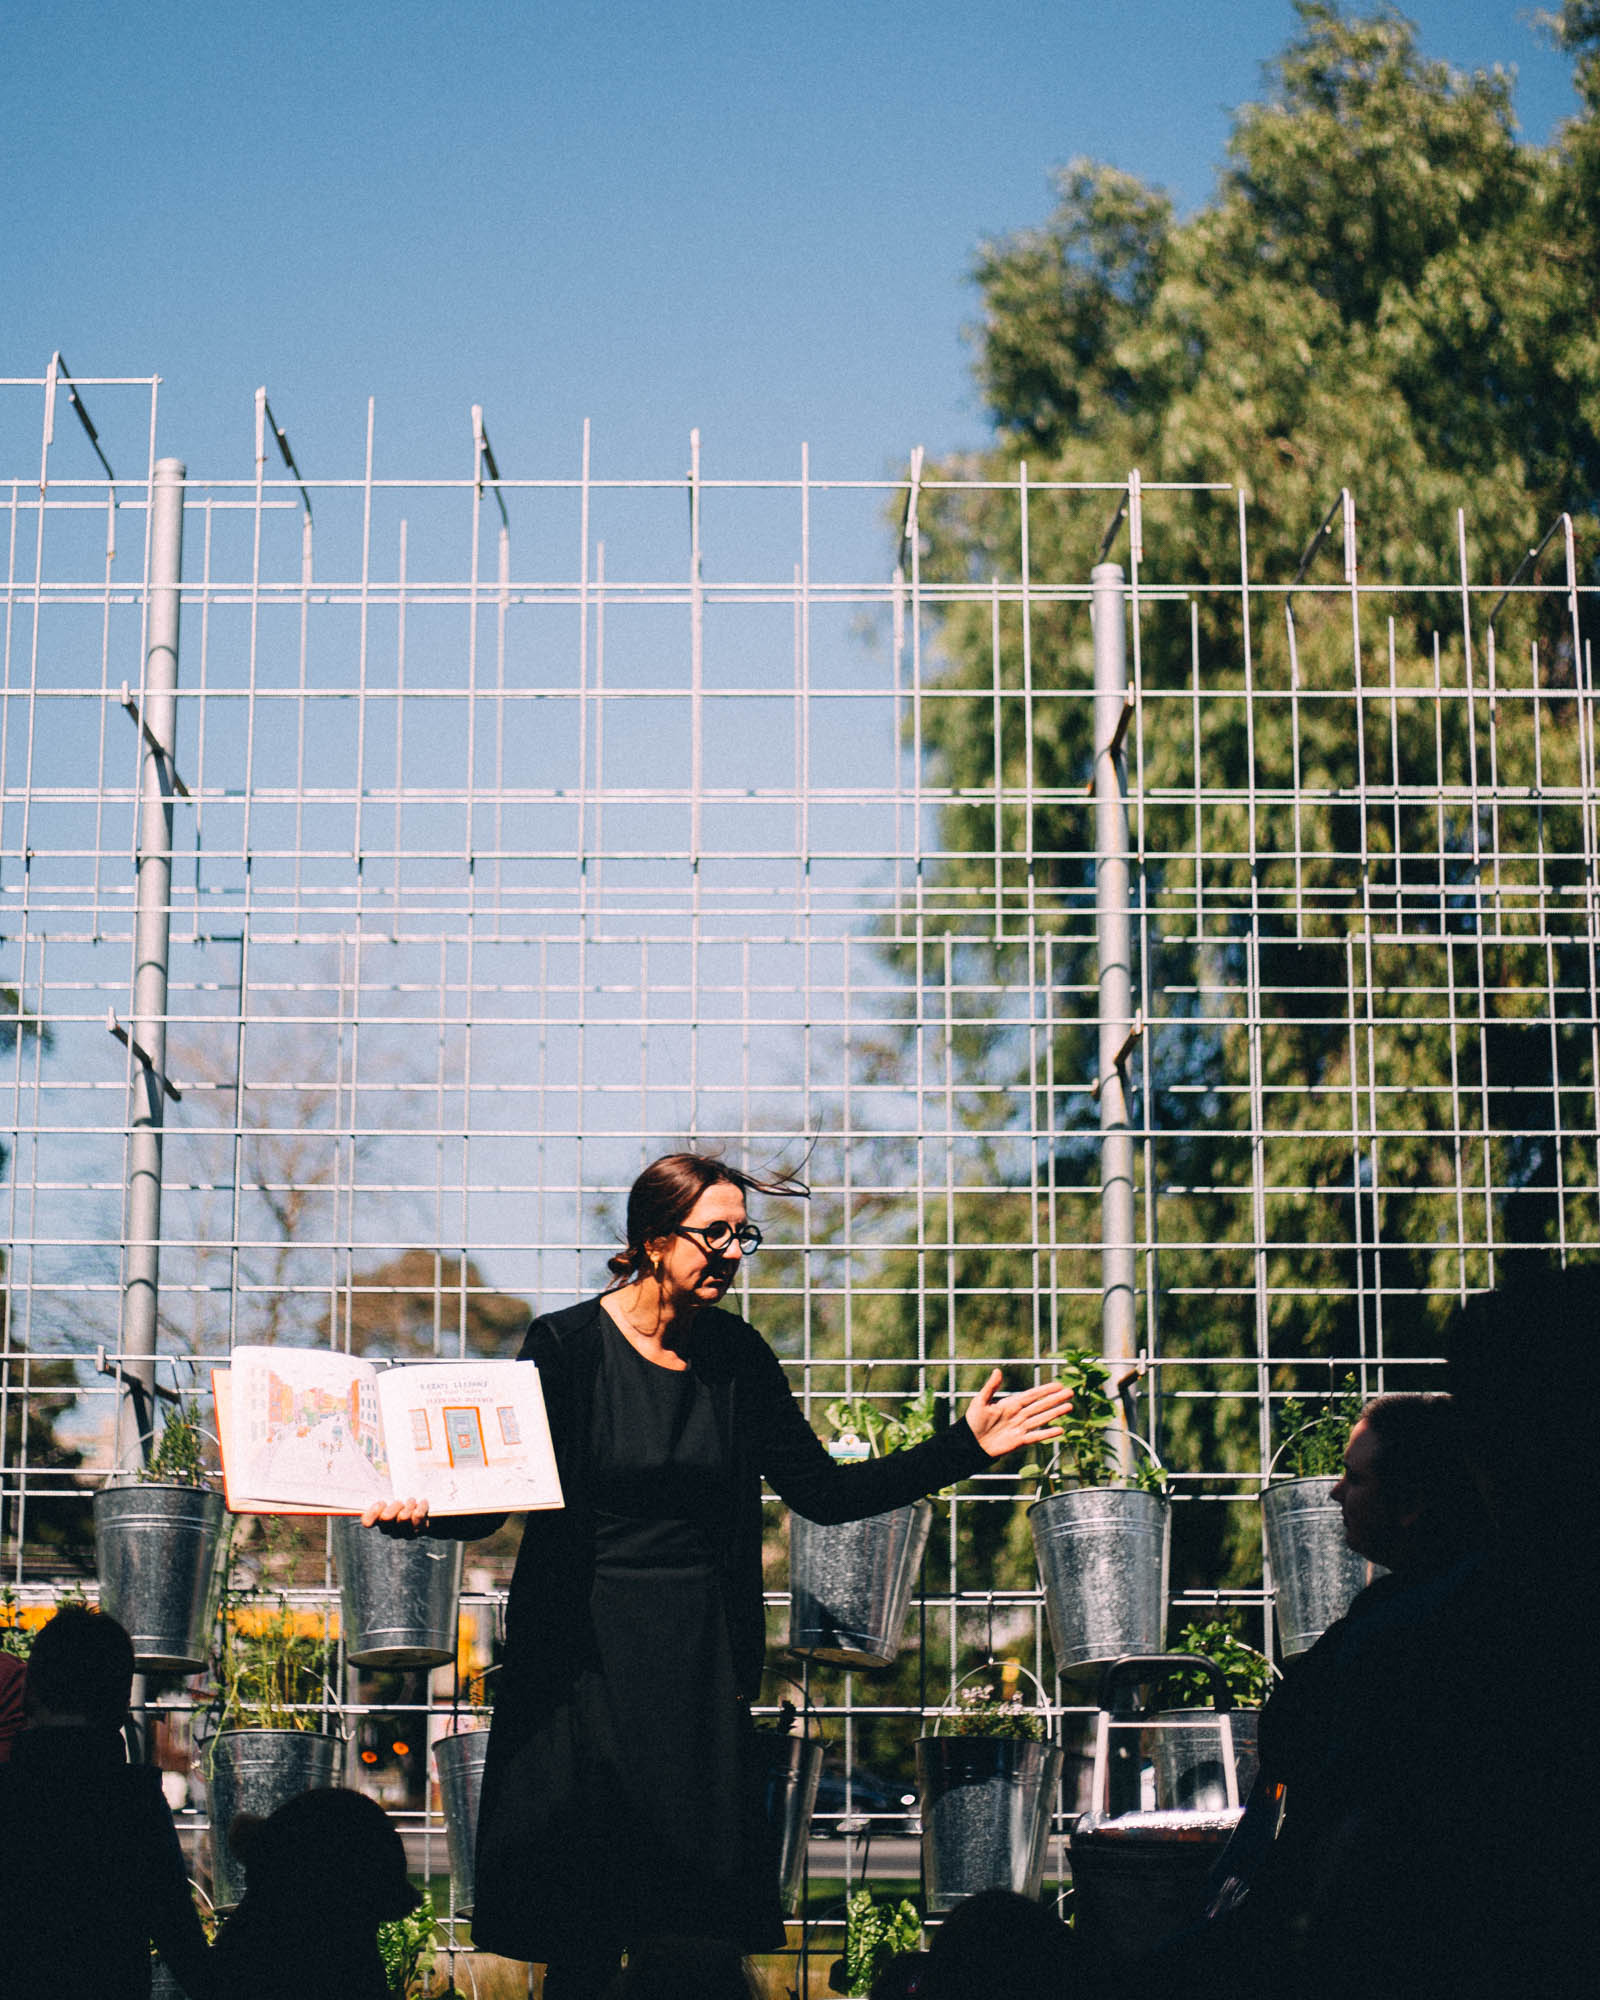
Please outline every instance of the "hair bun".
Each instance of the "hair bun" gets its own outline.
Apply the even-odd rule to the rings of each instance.
[[[627,1275],[633,1268],[636,1254],[629,1250],[625,1250],[610,1257],[607,1261],[607,1269],[619,1277]]]

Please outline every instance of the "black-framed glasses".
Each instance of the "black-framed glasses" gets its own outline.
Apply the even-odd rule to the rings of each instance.
[[[680,1225],[676,1233],[697,1240],[707,1252],[714,1256],[724,1254],[735,1241],[742,1255],[751,1256],[759,1249],[763,1240],[761,1231],[749,1221],[735,1227],[722,1219],[703,1226]]]

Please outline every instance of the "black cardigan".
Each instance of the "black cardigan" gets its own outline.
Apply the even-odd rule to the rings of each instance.
[[[883,1513],[966,1478],[989,1462],[963,1419],[919,1446],[852,1465],[832,1460],[804,1417],[776,1355],[754,1328],[734,1313],[713,1309],[699,1312],[692,1329],[694,1366],[709,1386],[730,1469],[730,1499],[718,1552],[724,1575],[734,1669],[748,1699],[757,1693],[764,1659],[761,1490],[763,1476],[792,1511],[819,1523],[839,1523]],[[593,1513],[588,1480],[588,1446],[602,1335],[602,1305],[597,1297],[533,1321],[518,1357],[538,1365],[566,1507],[528,1514],[509,1596],[506,1652],[499,1699],[517,1707],[557,1698],[576,1668],[593,1655],[588,1610],[594,1555]],[[496,1530],[505,1516],[445,1517],[429,1526],[431,1534],[473,1540]]]

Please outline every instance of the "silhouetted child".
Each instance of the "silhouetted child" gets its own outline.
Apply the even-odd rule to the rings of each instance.
[[[229,1831],[229,1843],[246,1868],[246,1894],[222,1930],[213,1954],[226,2000],[388,2000],[389,1990],[375,1936],[379,1925],[412,1912],[421,1898],[408,1879],[403,1840],[380,1806],[360,1793],[336,1788],[301,1793],[264,1820],[239,1814]]]
[[[1010,1890],[992,1889],[976,1893],[957,1906],[934,1934],[916,1990],[917,2000],[996,2000],[1001,1993],[1019,2000],[1067,2000],[1072,1968],[1072,1937],[1051,1909]]]
[[[662,1936],[647,1941],[630,1953],[628,1963],[606,1991],[605,2000],[761,2000],[761,1989],[753,1971],[734,1943],[712,1938]]]
[[[0,1936],[6,1941],[6,1992],[51,1994],[54,2000],[149,2000],[152,1942],[191,2000],[210,2000],[217,1991],[204,1935],[191,1897],[182,1853],[156,1768],[128,1765],[120,1731],[127,1715],[133,1669],[133,1649],[126,1630],[107,1616],[68,1606],[43,1627],[31,1651],[26,1684],[27,1722],[0,1774]]]

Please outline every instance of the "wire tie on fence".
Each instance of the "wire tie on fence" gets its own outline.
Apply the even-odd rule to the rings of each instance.
[[[172,754],[155,735],[142,715],[138,702],[132,694],[128,683],[124,682],[121,688],[121,705],[136,724],[144,741],[152,752],[168,769],[174,790],[187,800],[191,796],[187,787],[178,772]]]
[[[159,1082],[163,1091],[176,1102],[182,1102],[182,1092],[164,1073],[157,1070],[152,1057],[116,1017],[114,1010],[108,1007],[106,1021],[108,1032],[126,1047],[143,1068]]]
[[[920,445],[913,448],[910,463],[906,513],[902,531],[902,542],[915,546],[918,528],[919,499],[924,460],[924,447]]]
[[[1127,1036],[1119,1048],[1113,1060],[1113,1069],[1120,1072],[1124,1067],[1128,1058],[1145,1033],[1145,1019],[1142,1008],[1137,1011]],[[1103,1086],[1104,1076],[1096,1076],[1090,1087],[1091,1099],[1098,1099]]]
[[[1131,687],[1125,691],[1124,701],[1111,737],[1103,754],[1115,760],[1120,753],[1136,708],[1136,699],[1134,691]],[[1092,773],[1085,786],[1085,796],[1092,796],[1097,782],[1096,775]]]

